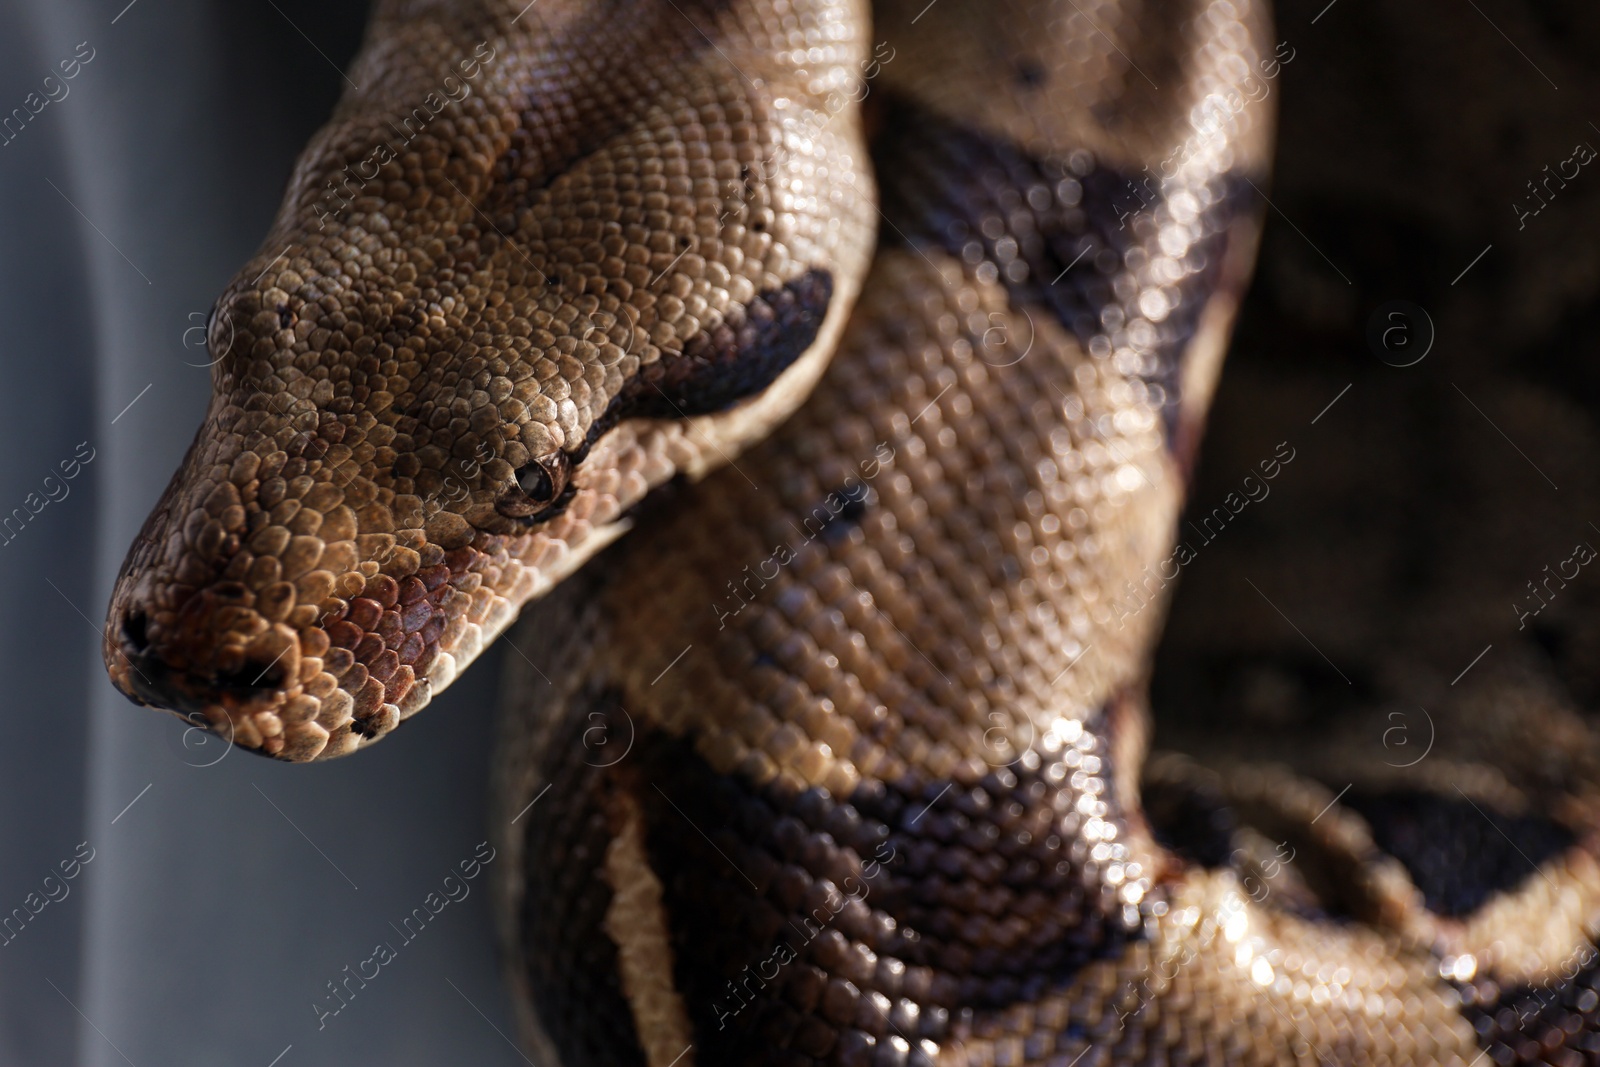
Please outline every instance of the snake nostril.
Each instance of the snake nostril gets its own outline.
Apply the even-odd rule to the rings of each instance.
[[[161,627],[142,605],[126,606],[117,627],[118,686],[137,702],[182,712],[224,704],[254,705],[279,699],[295,670],[294,661],[284,662],[288,649],[252,654],[234,647],[214,643],[215,616],[210,614],[203,621]],[[223,596],[215,598],[226,605],[237,601],[226,588]]]
[[[143,611],[136,610],[130,613],[125,619],[122,626],[122,635],[130,651],[137,654],[143,654],[149,648],[148,629],[148,618]]]

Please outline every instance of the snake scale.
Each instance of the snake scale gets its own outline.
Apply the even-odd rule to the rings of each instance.
[[[1242,747],[1195,730],[1184,749],[1147,760],[1149,688],[1184,491],[1255,248],[1275,105],[1253,92],[1283,61],[1255,0],[879,0],[869,13],[858,0],[380,0],[341,106],[303,154],[273,231],[212,312],[215,399],[190,453],[130,551],[111,603],[105,662],[122,691],[282,760],[327,759],[375,742],[424,705],[526,609],[508,668],[495,784],[500,924],[527,1045],[541,1064],[1448,1064],[1600,1062],[1595,742],[1581,720],[1538,682],[1512,676],[1478,709],[1478,746],[1402,770],[1367,759],[1353,729],[1307,746],[1266,729]],[[1509,739],[1530,722],[1560,758],[1519,757]],[[1505,836],[1458,831],[1452,790]],[[1259,463],[1262,476],[1295,460],[1289,442]]]

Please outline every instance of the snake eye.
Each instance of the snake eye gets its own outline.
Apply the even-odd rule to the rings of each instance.
[[[557,480],[557,471],[553,470],[551,465],[535,461],[518,470],[516,476],[518,486],[535,504],[545,505],[554,500],[560,490]]]
[[[514,472],[517,487],[504,492],[496,503],[496,510],[508,517],[535,520],[551,518],[558,514],[566,502],[571,461],[565,453],[558,452],[551,455],[528,463]]]

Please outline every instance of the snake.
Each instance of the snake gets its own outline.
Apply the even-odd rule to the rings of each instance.
[[[493,783],[497,919],[525,1048],[543,1065],[1417,1064],[1583,1064],[1600,1056],[1598,748],[1584,720],[1534,675],[1510,675],[1430,763],[1374,761],[1367,726],[1231,742],[1202,723],[1178,750],[1150,754],[1153,652],[1184,548],[1176,528],[1261,228],[1282,49],[1258,0],[536,0],[378,0],[345,97],[299,159],[271,233],[219,299],[207,325],[214,395],[196,440],[130,550],[112,593],[103,658],[120,691],[278,760],[323,761],[372,745],[420,710],[496,639],[509,644]],[[1288,441],[1258,464],[1267,480],[1295,460]],[[1451,803],[1484,817],[1468,835]]]

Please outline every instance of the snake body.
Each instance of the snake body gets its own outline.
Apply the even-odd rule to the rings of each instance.
[[[1570,767],[1431,775],[1488,809],[1551,816],[1536,872],[1447,903],[1414,841],[1438,833],[1426,801],[1384,806],[1396,783],[1349,750],[1231,752],[1204,739],[1147,762],[1149,676],[1185,484],[1254,251],[1273,115],[1249,88],[1276,68],[1266,12],[1252,1],[880,0],[871,12],[842,0],[510,4],[384,0],[339,112],[302,158],[274,232],[223,298],[212,326],[217,393],[206,427],[131,552],[113,599],[105,658],[118,686],[283,759],[328,758],[377,739],[418,710],[532,601],[510,657],[495,786],[501,928],[526,1040],[541,1064],[1365,1064],[1588,1063],[1600,1052],[1594,937],[1600,902],[1588,740],[1556,711],[1519,709],[1573,739]],[[449,97],[386,162],[375,147],[436,86]],[[1344,802],[1310,772],[1363,782]],[[353,160],[379,171],[354,188],[341,176]]]

